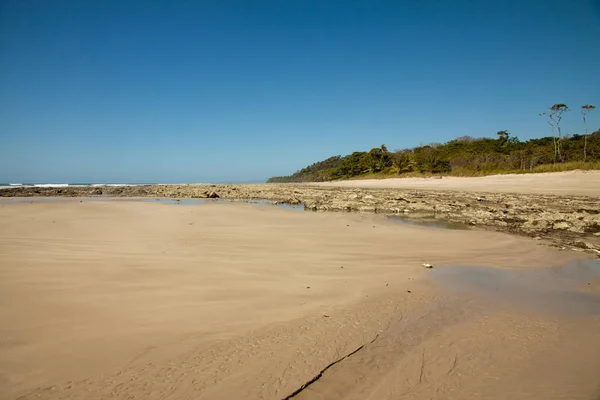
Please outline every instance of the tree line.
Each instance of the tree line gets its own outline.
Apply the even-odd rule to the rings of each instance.
[[[565,113],[571,110],[564,104],[556,104],[540,115],[546,117],[546,121],[551,129],[552,136],[522,141],[505,130],[497,132],[496,138],[476,138],[464,136],[442,144],[434,143],[409,149],[389,151],[385,145],[366,151],[358,151],[346,156],[334,156],[310,165],[288,176],[272,177],[267,182],[316,182],[350,178],[369,174],[392,175],[399,175],[411,173],[473,175],[520,171],[531,171],[543,165],[562,164],[567,167],[571,165],[575,168],[579,166],[577,162],[590,166],[596,166],[600,161],[600,129],[592,133],[588,133],[587,115],[596,108],[592,105],[581,106],[581,114],[584,127],[584,134],[563,135],[561,123]]]

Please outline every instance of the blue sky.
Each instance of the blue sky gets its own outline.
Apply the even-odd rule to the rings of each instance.
[[[320,159],[386,144],[391,150],[464,136],[491,136],[505,128],[522,139],[550,135],[549,127],[537,114],[556,102],[566,103],[574,109],[587,102],[600,106],[600,2],[591,0],[355,1],[315,0],[223,1],[0,0],[0,182],[205,182],[258,180],[289,173]],[[575,110],[565,117],[564,132],[582,132],[580,113]],[[600,110],[589,116],[591,129],[600,129]]]

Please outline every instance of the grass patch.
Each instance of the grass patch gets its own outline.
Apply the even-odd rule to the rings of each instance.
[[[552,164],[548,164],[540,165],[534,168],[532,172],[536,173],[551,172],[561,172],[575,170],[600,170],[600,161],[593,161],[585,163],[581,161],[575,161],[577,162],[572,162]]]

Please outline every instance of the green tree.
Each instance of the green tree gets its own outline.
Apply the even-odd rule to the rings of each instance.
[[[508,148],[510,144],[509,139],[510,135],[508,131],[506,130],[502,130],[504,131],[497,131],[499,150],[501,152],[507,152]]]
[[[392,160],[389,154],[385,145],[383,145],[379,148],[374,148],[369,151],[367,159],[369,170],[372,172],[379,172],[392,165]]]
[[[450,171],[451,167],[449,161],[444,158],[443,151],[438,147],[433,147],[428,145],[417,148],[415,148],[414,153],[415,162],[418,170],[421,172],[426,172],[437,173]]]
[[[415,161],[411,152],[407,151],[401,151],[403,152],[398,152],[394,154],[393,159],[393,166],[397,173],[399,174],[416,171],[417,170]]]
[[[362,152],[355,152],[344,158],[344,159],[340,165],[332,172],[333,177],[336,178],[353,177],[365,173],[369,171],[368,158],[368,153]]]
[[[497,133],[498,139],[501,145],[506,143],[508,140],[510,135],[508,131],[506,130],[502,130],[504,131],[498,131]]]

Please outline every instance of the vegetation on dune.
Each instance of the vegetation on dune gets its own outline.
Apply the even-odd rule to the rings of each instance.
[[[564,104],[556,104],[540,115],[546,117],[553,136],[521,141],[505,130],[497,132],[496,138],[476,138],[464,136],[442,144],[435,143],[418,147],[390,152],[385,145],[366,151],[354,152],[346,156],[334,156],[306,167],[288,176],[272,177],[267,182],[315,182],[341,179],[364,178],[383,178],[393,176],[418,176],[438,174],[462,176],[473,176],[500,173],[548,172],[578,169],[600,169],[600,129],[588,135],[587,114],[596,108],[592,104],[580,107],[585,130],[584,134],[563,135],[561,128],[561,119],[570,109]]]

